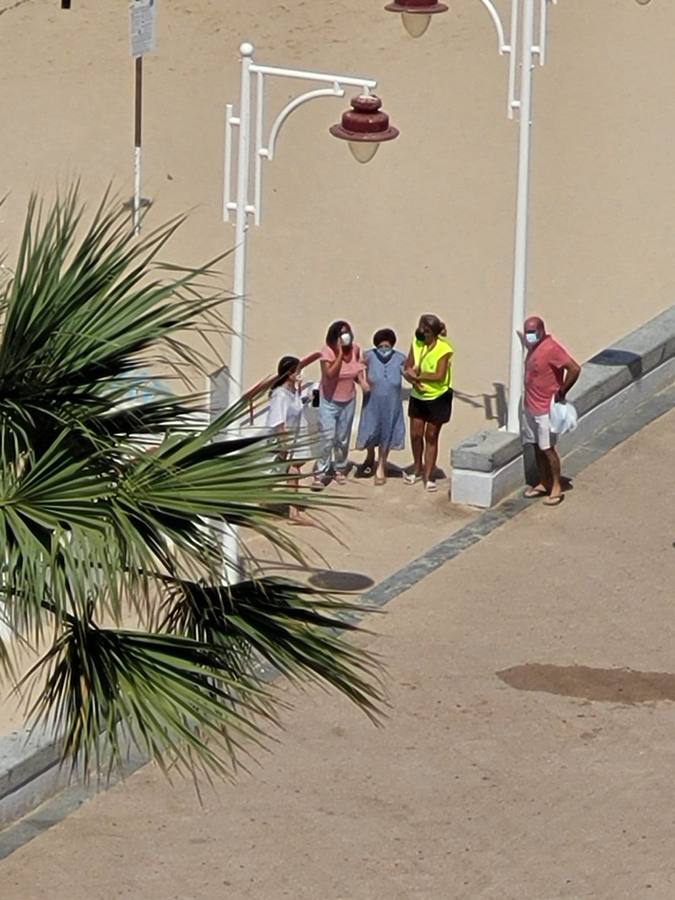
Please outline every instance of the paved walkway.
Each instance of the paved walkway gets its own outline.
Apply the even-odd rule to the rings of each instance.
[[[548,900],[568,898],[673,900],[675,888],[672,775],[675,764],[675,559],[672,484],[675,415],[673,410],[582,472],[562,507],[549,510],[537,503],[443,566],[387,607],[389,613],[373,622],[379,636],[362,639],[386,658],[392,711],[385,727],[377,730],[343,701],[316,693],[299,699],[281,743],[251,776],[207,794],[201,808],[189,783],[167,784],[159,773],[148,767],[89,803],[0,863],[3,900],[108,900],[112,897],[261,900],[418,900]]]

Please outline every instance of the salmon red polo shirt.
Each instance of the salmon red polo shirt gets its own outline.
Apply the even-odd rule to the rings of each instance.
[[[322,378],[321,387],[321,393],[328,400],[343,403],[349,402],[356,397],[356,380],[360,372],[365,368],[361,356],[361,350],[359,344],[353,343],[351,357],[343,361],[337,377],[330,379]],[[336,358],[336,353],[330,346],[324,345],[321,351],[320,360],[332,363]]]
[[[534,415],[541,415],[550,413],[551,398],[561,389],[564,379],[564,371],[573,361],[568,351],[551,336],[547,334],[541,342],[528,352],[525,362],[525,408]]]

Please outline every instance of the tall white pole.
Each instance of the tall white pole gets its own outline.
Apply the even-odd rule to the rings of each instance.
[[[141,198],[141,172],[142,160],[141,158],[142,150],[140,146],[134,146],[134,186],[133,209],[133,232],[137,237],[140,233],[140,220]]]
[[[235,233],[232,329],[230,368],[231,387],[229,397],[229,405],[240,401],[243,391],[244,367],[244,343],[248,213],[249,178],[250,164],[251,98],[251,79],[250,68],[255,47],[249,43],[243,43],[240,48],[241,58],[241,82],[239,120],[235,223]]]
[[[235,227],[234,267],[232,313],[232,332],[230,353],[228,406],[240,401],[243,392],[244,368],[245,309],[249,190],[251,111],[251,77],[250,68],[254,51],[253,44],[243,42],[240,47],[241,61],[241,81],[238,138]],[[236,527],[227,525],[224,530],[223,545],[226,562],[225,575],[228,583],[235,583],[240,577],[237,567],[239,556],[238,532]],[[238,425],[231,430],[236,434]]]
[[[512,320],[507,430],[516,434],[519,430],[519,410],[523,387],[523,348],[518,334],[526,315],[529,207],[531,130],[532,126],[532,85],[535,0],[523,0],[523,11],[521,45],[521,67],[519,101],[519,143],[517,199],[514,256]]]

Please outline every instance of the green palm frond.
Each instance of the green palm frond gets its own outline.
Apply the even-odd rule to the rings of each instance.
[[[312,587],[283,579],[270,577],[236,584],[229,588],[205,586],[195,582],[176,580],[171,586],[161,629],[173,633],[188,634],[211,645],[230,647],[245,645],[254,652],[244,657],[246,674],[259,676],[261,662],[265,662],[289,679],[318,681],[334,687],[352,699],[376,721],[383,699],[376,676],[380,664],[375,656],[338,638],[341,633],[358,630],[357,626],[344,614],[362,611],[362,607],[331,599]]]
[[[212,289],[215,263],[188,270],[160,263],[158,257],[183,221],[179,217],[138,240],[129,233],[128,218],[106,195],[87,226],[76,187],[48,207],[31,198],[14,276],[0,285],[0,617],[13,636],[0,645],[0,667],[11,670],[11,647],[50,640],[51,646],[30,674],[38,696],[31,713],[65,735],[65,752],[88,772],[102,756],[118,762],[129,737],[150,756],[193,769],[200,766],[223,773],[276,718],[281,700],[262,677],[263,662],[298,684],[314,682],[338,690],[374,719],[383,701],[374,657],[338,637],[354,628],[341,615],[352,608],[292,580],[253,579],[242,569],[239,583],[227,584],[221,530],[228,525],[267,539],[281,552],[303,563],[302,552],[281,524],[286,506],[293,504],[325,510],[327,498],[290,483],[269,436],[239,437],[232,427],[263,396],[260,385],[208,426],[204,397],[152,385],[150,371],[207,371],[187,342],[186,333],[227,332],[222,316],[223,292]]]
[[[180,217],[137,242],[129,232],[126,214],[114,208],[106,197],[81,241],[76,240],[83,213],[74,189],[45,213],[35,197],[30,201],[19,258],[13,277],[2,289],[4,319],[0,355],[0,414],[10,428],[14,422],[33,439],[36,425],[58,428],[59,423],[74,422],[85,428],[91,414],[99,417],[119,405],[119,380],[143,365],[166,365],[178,359],[194,367],[201,361],[195,351],[176,338],[177,333],[203,328],[209,315],[222,333],[228,329],[216,311],[226,296],[221,292],[194,290],[213,275],[213,264],[177,272],[171,280],[163,280],[153,271],[158,255],[183,221]]]
[[[122,766],[131,742],[140,752],[164,766],[192,768],[196,759],[219,774],[226,774],[263,742],[263,725],[277,722],[269,690],[247,681],[240,672],[232,670],[227,654],[215,646],[178,635],[161,635],[98,627],[84,618],[70,620],[47,655],[25,676],[21,686],[27,686],[39,674],[45,682],[27,715],[48,722],[63,737],[65,755],[86,774],[101,767]]]

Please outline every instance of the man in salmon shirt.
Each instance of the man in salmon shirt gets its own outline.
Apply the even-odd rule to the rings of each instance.
[[[561,483],[561,461],[555,445],[556,436],[551,433],[550,414],[551,401],[564,402],[568,392],[578,379],[581,368],[564,347],[546,332],[544,321],[539,316],[531,316],[524,322],[523,339],[527,354],[525,362],[525,388],[521,424],[521,436],[524,444],[530,443],[534,445],[540,481],[536,486],[526,488],[525,497],[532,498],[546,496],[544,503],[549,506],[559,505],[564,498]]]

